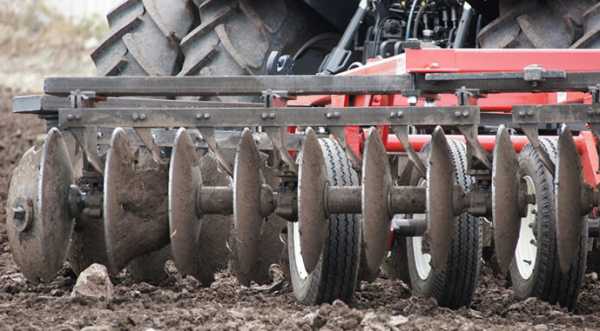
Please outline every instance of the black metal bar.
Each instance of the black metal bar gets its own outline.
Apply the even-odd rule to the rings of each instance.
[[[164,107],[168,108],[175,107],[194,107],[203,108],[208,107],[212,108],[225,107],[259,107],[263,104],[258,103],[232,102],[204,101],[169,100],[145,98],[132,98],[122,97],[120,98],[110,98],[100,99],[95,102],[95,106],[101,108],[112,108],[155,107],[153,108]],[[32,96],[20,96],[13,98],[13,113],[17,113],[43,115],[49,113],[57,113],[59,109],[70,108],[72,104],[69,97],[60,97],[48,95],[36,95]]]
[[[537,106],[533,105],[523,106],[513,106],[512,121],[517,126],[530,124],[554,123],[559,124],[596,123],[600,122],[600,105],[570,104],[562,105],[549,105]]]
[[[549,79],[538,81],[531,81],[525,80],[525,73],[516,74],[514,73],[504,73],[508,76],[503,79],[498,79],[498,76],[502,76],[502,73],[466,74],[444,74],[442,76],[435,74],[415,75],[415,86],[417,91],[434,94],[441,93],[450,93],[463,87],[467,89],[472,89],[477,90],[481,93],[510,93],[525,92],[529,93],[542,92],[562,92],[569,91],[588,92],[589,88],[596,85],[600,82],[600,73],[594,72],[587,73],[568,73],[564,79]]]
[[[100,96],[164,96],[168,97],[187,96],[221,96],[262,95],[264,91],[272,90],[285,92],[292,95],[349,94],[393,94],[413,88],[412,77],[408,75],[399,75],[395,76],[249,76],[177,77],[110,77],[88,78],[46,78],[44,92],[51,95],[66,96],[77,90],[86,90],[93,91]]]
[[[380,76],[256,76],[172,77],[111,77],[89,78],[50,78],[45,81],[45,92],[50,95],[65,96],[76,90],[86,90],[93,91],[99,96],[148,96],[160,97],[194,96],[261,95],[268,90],[284,92],[290,95],[317,95],[339,94],[350,95],[373,94],[404,94],[416,92],[424,94],[452,93],[461,88],[473,89],[483,93],[542,92],[558,92],[573,91],[588,92],[591,86],[596,86],[600,81],[600,73],[594,72],[577,73],[545,72],[541,80],[526,80],[526,71],[521,72],[469,74],[427,74]]]
[[[279,127],[290,126],[337,127],[358,125],[363,126],[388,125],[478,125],[480,120],[479,108],[474,106],[459,106],[455,107],[393,107],[371,108],[333,108],[311,107],[258,108],[218,108],[214,109],[190,108],[99,108],[61,109],[59,113],[59,123],[61,128],[91,127],[133,127],[137,128],[220,127],[242,128],[247,127]]]

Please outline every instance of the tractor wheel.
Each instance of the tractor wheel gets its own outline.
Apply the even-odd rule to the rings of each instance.
[[[315,305],[323,303],[330,303],[337,299],[347,302],[351,302],[356,287],[359,269],[362,237],[361,219],[359,215],[349,214],[336,214],[329,217],[329,229],[325,244],[318,263],[311,273],[307,272],[301,253],[300,228],[298,223],[288,223],[288,237],[287,241],[291,279],[295,296],[302,304]],[[331,186],[355,186],[359,184],[359,178],[342,147],[336,142],[330,139],[321,139],[320,142],[327,169],[328,180]]]
[[[509,0],[501,0],[501,16],[482,29],[478,37],[479,43],[482,48],[546,48],[550,49],[565,48],[600,48],[600,3],[594,0],[553,0],[515,1],[508,5]],[[502,6],[503,1],[506,5]]]
[[[410,286],[415,295],[435,298],[439,305],[451,308],[457,308],[470,305],[479,279],[482,254],[481,219],[466,214],[456,218],[457,225],[455,229],[454,240],[452,241],[445,270],[435,270],[430,266],[431,256],[424,251],[424,237],[405,238],[408,270],[410,278]],[[449,139],[448,142],[455,170],[455,183],[462,186],[464,190],[469,190],[473,180],[467,173],[466,147],[464,143]],[[416,183],[424,184],[423,180],[415,180]],[[423,150],[426,154],[429,150],[428,146]],[[414,215],[411,217],[419,217],[422,215]]]
[[[92,54],[99,76],[197,76],[266,74],[267,60],[271,52],[293,53],[299,50],[305,51],[311,46],[305,44],[312,37],[329,29],[307,6],[295,0],[125,0],[107,15],[110,31],[109,35]],[[273,249],[272,245],[262,245],[269,248],[262,253],[255,281],[259,283],[270,283],[268,266],[279,262],[283,245],[278,238],[286,223],[278,217],[271,217],[260,241],[277,243],[279,249]],[[215,243],[206,245],[215,248],[213,267],[227,265],[228,254],[225,240],[218,235],[206,239]],[[220,216],[210,217],[216,221],[207,223],[211,229],[204,228],[206,233],[229,233],[232,225],[231,218],[225,223]],[[229,180],[225,175],[217,171],[215,166],[215,181],[223,182]],[[236,101],[230,99],[222,101]]]
[[[556,232],[554,206],[554,180],[543,164],[538,154],[529,144],[521,153],[519,157],[520,176],[525,184],[529,194],[535,195],[535,203],[528,206],[527,215],[521,221],[521,228],[514,258],[510,268],[511,281],[516,295],[521,298],[532,297],[538,297],[553,304],[557,303],[572,310],[577,302],[578,295],[586,268],[587,246],[587,227],[584,227],[577,260],[566,274],[561,273],[556,244]],[[557,156],[557,144],[556,140],[542,139],[543,145],[555,163]]]
[[[477,37],[481,48],[547,48],[551,49],[570,48],[580,49],[589,48],[600,48],[600,3],[595,0],[546,0],[524,1],[500,0],[501,15],[484,28]],[[558,302],[562,305],[570,308],[574,307],[578,290],[581,285],[580,276],[580,261],[585,267],[585,259],[581,255],[576,268],[564,276],[557,275],[558,261],[552,256],[556,250],[555,240],[542,239],[548,247],[539,246],[537,250],[538,260],[545,255],[544,271],[531,271],[542,279],[539,284],[534,285],[536,277],[531,276],[528,282],[514,267],[511,276],[516,293],[521,297],[536,296],[554,303]],[[540,236],[552,231],[548,236],[554,236],[553,211],[541,212],[548,217],[537,215],[536,219],[544,220],[537,223],[547,222],[545,233],[540,230],[540,224],[536,227]],[[536,185],[529,183],[530,186],[550,192],[547,199],[553,199],[552,179],[544,178],[544,187],[536,177],[530,175]],[[522,165],[536,161],[540,167],[534,169],[544,169],[532,149],[530,146],[520,154],[528,153],[529,160],[524,160],[525,156],[521,157]],[[539,198],[537,203],[553,207],[552,200],[546,201]],[[545,142],[546,147],[550,147],[551,152],[555,148],[553,143]],[[580,253],[586,255],[585,251]]]

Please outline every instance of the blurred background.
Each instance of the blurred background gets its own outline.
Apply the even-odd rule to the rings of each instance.
[[[35,92],[41,91],[44,77],[62,75],[93,75],[96,71],[88,55],[100,42],[107,32],[105,16],[107,12],[121,1],[113,0],[0,0],[0,86],[18,91]]]

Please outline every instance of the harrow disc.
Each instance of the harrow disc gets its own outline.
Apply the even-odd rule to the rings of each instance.
[[[386,150],[379,133],[378,129],[372,129],[365,144],[363,158],[362,181],[362,206],[364,225],[363,231],[367,278],[372,280],[379,274],[379,270],[385,256],[387,249],[387,239],[389,235],[390,229],[391,216],[389,211],[388,200],[389,191],[392,185],[392,177]]]
[[[298,200],[298,213],[301,253],[307,273],[311,273],[317,265],[328,234],[328,223],[325,211],[324,191],[327,186],[327,171],[325,167],[325,161],[321,147],[316,134],[313,129],[309,128],[306,133],[306,138],[304,144],[300,161],[299,173]]]
[[[23,274],[32,282],[48,282],[53,280],[58,272],[62,267],[66,257],[68,246],[73,230],[74,221],[70,214],[69,201],[70,187],[73,183],[73,171],[67,147],[62,135],[59,130],[54,128],[48,134],[41,149],[34,147],[26,153],[14,171],[7,202],[7,232],[14,259]]]
[[[430,245],[431,263],[432,268],[438,270],[444,270],[446,267],[455,225],[455,220],[453,206],[453,168],[447,140],[442,128],[438,126],[434,131],[431,142],[431,149],[427,171],[427,184],[426,199],[428,227],[426,234],[429,238]]]
[[[168,176],[165,169],[153,161],[150,156],[141,149],[135,152],[131,146],[126,132],[119,128],[114,131],[111,142],[111,147],[107,155],[104,182],[104,202],[103,206],[104,228],[109,269],[113,273],[117,273],[135,258],[162,248],[169,243],[169,233],[167,215],[167,199]]]
[[[583,213],[580,199],[583,186],[581,168],[579,156],[573,138],[571,131],[566,126],[562,126],[558,141],[558,159],[556,163],[555,193],[556,197],[555,202],[555,211],[557,250],[561,272],[567,273],[570,269],[572,264],[577,262],[578,253],[580,248],[585,219]]]
[[[190,275],[205,283],[206,281],[211,282],[213,278],[213,271],[208,268],[201,262],[209,258],[200,248],[201,244],[199,240],[204,215],[196,208],[197,197],[203,186],[203,182],[199,159],[196,153],[192,139],[186,129],[181,128],[177,133],[172,152],[169,175],[169,222],[170,228],[171,250],[177,269],[184,275]]]
[[[518,161],[516,152],[514,150],[507,127],[501,126],[498,131],[496,139],[496,145],[494,149],[492,175],[492,210],[494,226],[494,237],[495,249],[499,266],[502,273],[506,273],[512,261],[519,237],[520,224],[521,220],[519,208],[519,192]]]
[[[232,248],[234,257],[233,261],[235,274],[242,285],[248,286],[254,277],[255,267],[259,258],[258,254],[263,220],[261,213],[261,201],[262,177],[260,171],[260,157],[250,129],[245,129],[237,151],[234,169],[234,191],[233,198],[234,220],[234,234],[232,238]]]

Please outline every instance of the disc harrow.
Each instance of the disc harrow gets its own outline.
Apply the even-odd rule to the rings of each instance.
[[[242,285],[249,287],[268,266],[261,243],[269,219],[276,215],[297,226],[298,232],[288,233],[290,260],[297,264],[291,281],[297,294],[304,285],[320,293],[300,300],[314,305],[342,287],[355,290],[359,272],[365,280],[374,280],[397,238],[421,238],[419,255],[429,256],[425,269],[441,275],[451,270],[459,257],[455,254],[462,215],[491,220],[496,259],[503,275],[519,264],[519,240],[523,240],[523,222],[531,217],[532,205],[548,218],[535,218],[554,230],[555,236],[532,238],[531,246],[545,239],[555,246],[562,276],[568,274],[581,263],[581,243],[588,239],[587,220],[600,201],[596,183],[583,173],[581,141],[589,133],[600,136],[600,103],[597,85],[600,73],[548,71],[528,67],[523,71],[499,73],[413,73],[384,76],[279,76],[155,78],[54,78],[46,80],[46,96],[15,99],[15,111],[41,114],[52,126],[43,145],[27,152],[14,174],[9,197],[8,234],[15,261],[29,280],[49,282],[66,261],[74,226],[100,208],[104,230],[105,252],[111,273],[118,273],[134,260],[170,245],[170,254],[179,272],[209,284],[219,268],[211,260],[219,247],[204,244],[202,239],[208,217],[218,215],[234,217],[228,242],[232,270]],[[591,95],[591,104],[513,105],[511,113],[487,113],[478,103],[485,95],[531,92],[545,93],[566,92]],[[526,140],[544,165],[543,173],[552,180],[551,205],[538,205],[539,189],[529,189],[515,140]],[[407,105],[394,104],[363,108],[346,105],[311,106],[295,96],[336,95],[405,97]],[[219,96],[224,95],[263,95],[265,104],[245,104],[155,99],[151,97]],[[206,152],[216,157],[221,172],[230,176],[229,186],[207,185],[200,160]],[[346,238],[332,226],[333,215],[360,215],[360,235]],[[82,178],[76,178],[63,135],[71,134],[85,154]],[[469,305],[472,295],[437,288],[428,293],[451,306]],[[352,259],[357,251],[360,256],[342,284],[327,283],[327,277],[337,277],[335,268]],[[550,144],[539,134],[541,123],[561,128]],[[330,139],[346,152],[343,157],[324,147],[323,139]],[[437,95],[453,95],[453,104],[434,105]],[[408,134],[416,129],[426,134],[427,149],[417,142],[421,136]],[[408,186],[401,178],[404,172],[422,179]],[[278,186],[268,185],[266,173],[278,176]],[[90,178],[103,178],[102,186],[88,186]],[[466,176],[473,185],[459,186],[458,177]],[[460,286],[475,289],[476,276]],[[480,238],[476,236],[475,256],[481,256]],[[450,147],[459,143],[467,147],[464,154]],[[493,135],[479,133],[499,123]],[[468,166],[465,174],[458,169],[462,157]],[[360,173],[360,184],[351,181],[352,172]],[[391,147],[394,139],[402,146],[400,154]],[[335,250],[331,247],[357,247],[358,251]],[[97,252],[82,252],[78,254],[97,256]],[[594,139],[583,141],[595,148]],[[341,164],[353,164],[351,171]],[[430,103],[421,107],[419,99]]]

